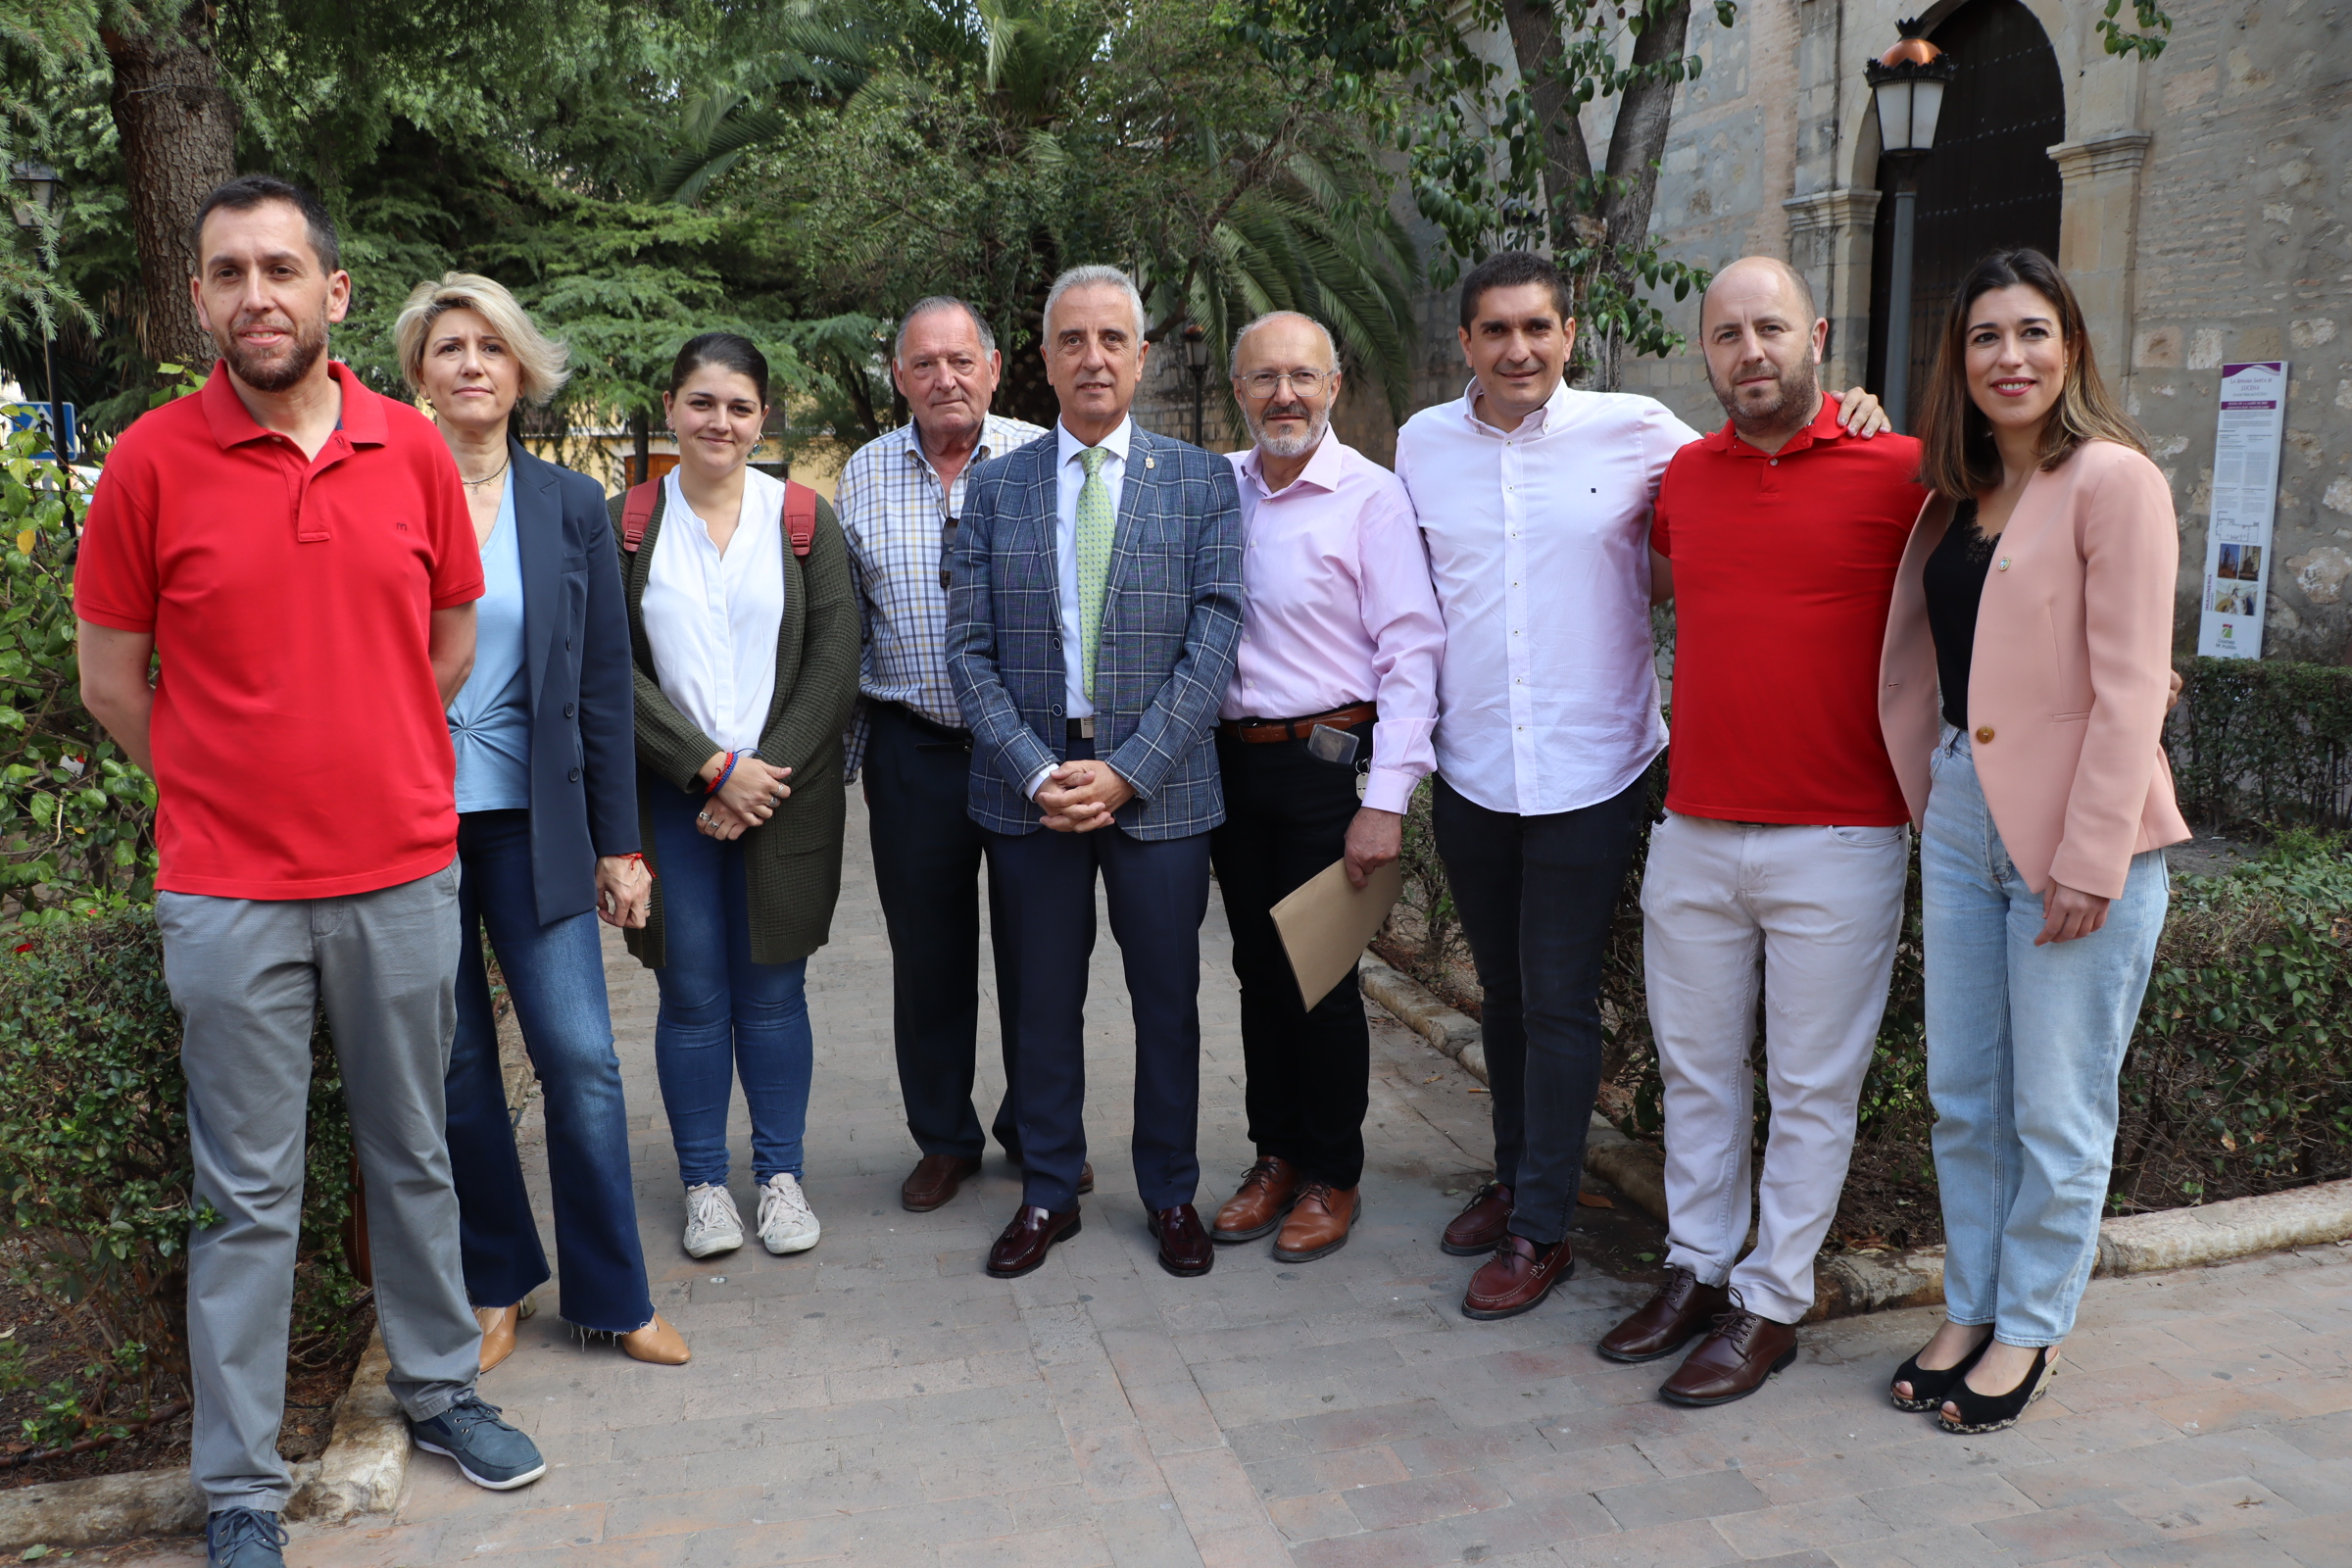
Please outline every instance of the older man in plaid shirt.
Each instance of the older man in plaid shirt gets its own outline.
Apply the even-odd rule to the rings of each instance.
[[[911,410],[912,421],[858,449],[842,473],[835,504],[849,546],[864,617],[860,698],[848,746],[848,775],[863,778],[874,868],[894,956],[894,1035],[906,1122],[922,1157],[901,1188],[904,1206],[918,1212],[940,1207],[979,1169],[986,1139],[972,1102],[978,1017],[978,879],[984,835],[966,811],[971,744],[946,669],[946,552],[960,513],[969,469],[1046,434],[1039,426],[988,413],[1003,366],[993,332],[974,307],[944,295],[919,301],[901,322],[892,360],[893,379]],[[1006,921],[992,919],[1007,1094],[994,1119],[994,1136],[1017,1163],[1021,1153],[1012,1111],[1013,998],[1004,949]]]

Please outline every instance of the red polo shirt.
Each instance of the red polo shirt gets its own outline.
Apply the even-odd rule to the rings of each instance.
[[[1928,492],[1917,481],[1921,445],[1899,434],[1857,439],[1838,427],[1838,400],[1826,396],[1818,418],[1772,455],[1741,441],[1731,424],[1681,449],[1665,472],[1656,506],[1652,547],[1672,560],[1676,612],[1668,808],[1685,814],[1740,821],[1863,826],[1904,824],[1908,808],[1881,738],[1877,686],[1891,593],[1900,559]]]
[[[161,662],[150,733],[158,783],[159,890],[257,900],[331,898],[381,889],[440,871],[455,857],[454,756],[428,654],[430,612],[480,598],[484,579],[459,473],[437,430],[413,408],[371,393],[341,364],[330,365],[343,398],[340,426],[315,459],[252,419],[220,364],[201,392],[145,414],[114,444],[90,506],[75,570],[75,612],[94,624],[154,635]]]

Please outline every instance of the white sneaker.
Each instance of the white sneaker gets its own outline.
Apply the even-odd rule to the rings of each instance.
[[[788,1172],[778,1172],[760,1189],[759,1234],[770,1253],[785,1254],[808,1250],[817,1244],[822,1231],[796,1178]]]
[[[740,1214],[732,1196],[724,1186],[703,1184],[689,1188],[686,1197],[687,1216],[682,1243],[689,1256],[700,1258],[740,1249],[744,1239]]]

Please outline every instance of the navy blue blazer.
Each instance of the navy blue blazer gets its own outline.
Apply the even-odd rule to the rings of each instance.
[[[1137,793],[1114,818],[1136,840],[1171,839],[1206,832],[1223,820],[1224,810],[1212,731],[1235,665],[1243,615],[1241,522],[1234,467],[1224,457],[1137,427],[1129,449],[1106,582],[1097,667],[1097,752]],[[1019,788],[1041,768],[1065,760],[1067,720],[1057,545],[1057,435],[1047,435],[971,469],[953,549],[947,664],[973,741],[968,812],[984,829],[1015,835],[1038,831],[1040,811]]]
[[[543,924],[596,909],[595,859],[640,852],[630,639],[606,495],[596,480],[531,455],[511,437],[510,446],[524,610],[526,682],[530,703],[530,827],[538,915]]]

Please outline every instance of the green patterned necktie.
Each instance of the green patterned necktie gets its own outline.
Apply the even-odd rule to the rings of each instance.
[[[1095,671],[1100,641],[1102,605],[1115,528],[1115,513],[1108,487],[1100,471],[1109,452],[1102,446],[1084,449],[1078,456],[1086,474],[1076,508],[1075,544],[1083,667],[1088,701],[1095,702]]]

